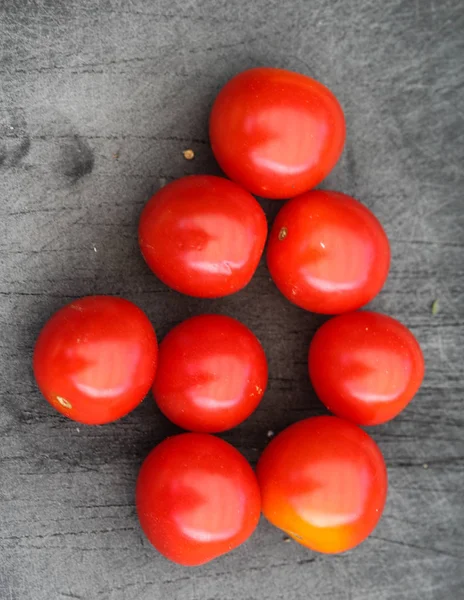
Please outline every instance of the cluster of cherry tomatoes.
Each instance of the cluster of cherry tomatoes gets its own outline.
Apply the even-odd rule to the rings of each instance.
[[[167,558],[184,565],[200,565],[238,546],[253,533],[261,513],[299,543],[320,552],[335,553],[354,547],[369,535],[381,516],[388,488],[385,461],[374,440],[358,426],[379,424],[394,418],[416,394],[424,375],[424,362],[419,344],[407,328],[389,316],[366,311],[356,312],[379,292],[387,277],[390,259],[389,241],[376,217],[357,200],[336,191],[309,191],[331,171],[342,152],[345,136],[345,118],[336,97],[321,84],[305,76],[277,69],[260,68],[243,72],[227,83],[218,95],[211,112],[210,135],[213,151],[228,179],[203,175],[180,178],[159,190],[147,204],[140,219],[139,242],[145,261],[161,281],[181,293],[211,299],[235,293],[248,284],[257,267],[267,239],[267,220],[261,207],[251,193],[273,199],[292,197],[278,213],[268,238],[267,261],[272,280],[288,299],[308,311],[338,315],[321,326],[310,344],[308,359],[309,376],[319,398],[334,415],[301,420],[277,435],[262,453],[255,474],[245,458],[229,444],[212,434],[237,426],[255,410],[265,393],[268,375],[267,360],[259,341],[245,325],[227,316],[209,314],[190,318],[172,329],[158,347],[154,329],[144,313],[128,300],[105,296],[83,297],[58,311],[42,329],[35,348],[33,363],[36,380],[44,396],[58,411],[81,423],[102,424],[122,417],[139,404],[150,389],[162,413],[180,427],[192,432],[170,437],[152,451],[141,467],[136,490],[136,505],[141,526],[152,544]]]

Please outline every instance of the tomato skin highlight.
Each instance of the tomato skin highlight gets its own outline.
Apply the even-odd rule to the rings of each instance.
[[[293,303],[308,311],[324,314],[337,314],[355,310],[366,304],[378,294],[387,279],[390,263],[390,249],[388,239],[380,223],[371,211],[352,197],[335,191],[315,190],[301,195],[287,202],[277,215],[270,233],[267,251],[267,263],[272,278],[283,295]]]
[[[319,82],[305,75],[281,69],[263,67],[242,71],[223,86],[214,103],[210,118],[210,139],[213,152],[219,164],[228,177],[240,184],[254,194],[265,198],[278,199],[292,197],[308,190],[320,183],[335,166],[343,149],[345,138],[345,120],[341,106],[331,91]]]
[[[191,296],[209,298],[222,297],[239,291],[249,283],[260,261],[267,235],[267,222],[264,212],[254,197],[235,183],[220,177],[204,175],[192,175],[174,181],[160,189],[149,201],[142,212],[139,228],[139,242],[142,254],[149,267],[162,282],[177,291]]]
[[[377,445],[370,436],[354,424],[332,416],[322,416],[303,420],[292,425],[276,436],[264,451],[257,465],[257,476],[261,491],[263,513],[269,521],[302,545],[322,553],[340,553],[357,546],[372,532],[381,516],[385,504],[387,491],[387,474],[384,459]]]
[[[136,486],[136,507],[141,526],[145,534],[154,547],[169,560],[185,566],[195,566],[203,564],[234,549],[249,538],[257,526],[260,516],[260,493],[255,474],[246,459],[228,443],[209,434],[185,433],[163,440],[148,456],[141,467]]]
[[[423,355],[419,344],[413,334],[398,321],[386,315],[368,311],[360,311],[335,317],[326,322],[316,333],[310,345],[308,357],[308,365],[310,378],[317,395],[330,411],[337,415],[360,425],[377,425],[393,419],[409,404],[421,385],[425,371]]]
[[[88,296],[76,300],[57,311],[47,322],[38,336],[33,355],[33,370],[39,388],[44,396],[57,411],[76,421],[86,424],[103,424],[119,419],[137,406],[147,394],[155,377],[158,351],[156,334],[148,318],[142,310],[132,303],[121,298],[106,296]]]
[[[165,416],[180,427],[191,431],[211,433],[223,431],[234,427],[251,415],[261,400],[267,384],[268,372],[266,356],[258,340],[246,326],[231,317],[210,314],[193,317],[181,323],[169,332],[160,345],[158,369],[153,388],[153,395],[158,406]]]

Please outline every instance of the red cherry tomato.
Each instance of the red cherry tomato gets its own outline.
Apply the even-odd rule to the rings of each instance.
[[[199,432],[219,432],[236,426],[248,417],[257,407],[265,391],[268,373],[266,356],[258,340],[250,330],[237,320],[222,315],[204,315],[188,319],[171,330],[160,345],[159,366],[153,389],[155,400],[165,416],[182,428]]]
[[[383,511],[387,490],[387,474],[383,456],[373,439],[356,425],[335,417],[323,416],[304,420],[292,425],[275,437],[264,451],[258,463],[257,474],[261,491],[263,512],[268,520],[301,544],[321,553],[336,553],[343,552],[359,544],[373,531]]]
[[[304,75],[276,68],[255,68],[241,73],[230,80],[220,91],[213,106],[210,119],[210,138],[213,151],[220,166],[229,177],[256,195],[274,199],[292,197],[314,187],[326,177],[338,161],[345,142],[345,122],[342,109],[332,92],[320,83]]]
[[[317,395],[330,411],[341,417],[362,425],[374,425],[386,422],[401,412],[411,400],[419,388],[424,377],[424,361],[420,346],[411,332],[399,322],[388,316],[372,312],[356,312],[339,316],[329,320],[318,330],[310,345],[308,362],[310,378]]]
[[[227,442],[208,434],[188,433],[166,439],[151,452],[143,464],[136,484],[136,507],[141,526],[146,536],[159,552],[170,560],[185,566],[201,565],[235,548],[248,539],[256,528],[260,515],[260,494],[255,474],[245,458]]]
[[[143,400],[154,380],[157,361],[157,341],[153,327],[144,312],[132,303],[120,298],[104,296],[94,296],[81,298],[62,308],[51,317],[40,333],[34,350],[33,367],[37,383],[45,398],[61,413],[74,420],[87,424],[103,424],[120,418],[132,410]]]
[[[268,268],[273,279],[280,291],[292,302],[305,309],[316,313],[333,314],[351,311],[361,307],[374,298],[383,286],[388,274],[390,259],[389,243],[383,228],[373,213],[352,197],[334,191],[311,191],[291,200],[279,211],[271,231],[267,253]]]
[[[256,269],[263,251],[267,233],[267,220],[259,204],[251,195],[236,184],[223,178],[200,175],[185,177],[169,184],[158,191],[147,204],[142,214],[139,229],[139,242],[142,253],[151,270],[167,285],[178,291],[192,296],[213,298],[228,295],[238,291],[248,284]]]

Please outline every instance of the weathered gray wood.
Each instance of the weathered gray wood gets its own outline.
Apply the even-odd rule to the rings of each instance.
[[[7,600],[103,599],[114,600],[194,599],[199,600],[323,599],[340,600],[457,600],[464,590],[464,445],[463,441],[464,251],[464,7],[461,0],[310,0],[227,0],[71,0],[1,0],[0,15],[0,598]],[[263,404],[247,422],[224,435],[254,463],[267,442],[267,432],[323,410],[309,387],[305,356],[309,338],[322,319],[291,306],[272,285],[263,262],[249,288],[236,296],[212,302],[189,299],[168,290],[151,275],[138,252],[136,230],[142,204],[164,182],[189,172],[217,172],[207,141],[207,115],[218,88],[236,71],[258,64],[282,66],[316,76],[334,90],[346,110],[349,137],[342,161],[323,185],[354,194],[372,208],[384,224],[392,242],[393,262],[388,284],[372,306],[404,321],[419,336],[427,362],[427,376],[418,397],[394,422],[371,430],[389,464],[390,491],[385,515],[372,537],[359,548],[340,557],[318,556],[290,542],[263,520],[253,538],[240,549],[203,567],[188,571],[167,562],[150,547],[139,530],[133,506],[134,483],[139,465],[152,446],[176,429],[161,417],[150,398],[121,422],[91,429],[62,419],[42,400],[34,384],[30,366],[33,343],[41,325],[59,307],[72,298],[93,293],[120,294],[138,303],[151,317],[160,336],[184,317],[207,310],[238,316],[260,336],[269,358],[271,379]],[[197,155],[187,163],[181,152],[191,146]],[[263,202],[271,219],[280,204]],[[431,303],[438,298],[440,311],[432,316]]]

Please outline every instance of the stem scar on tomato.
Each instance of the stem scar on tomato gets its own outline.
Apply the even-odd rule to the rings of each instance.
[[[62,397],[57,395],[56,398],[57,402],[62,406],[65,408],[70,409],[72,409],[72,404],[66,399]]]
[[[288,232],[288,230],[286,227],[282,227],[279,232],[278,237],[279,241],[283,241],[287,236]]]

